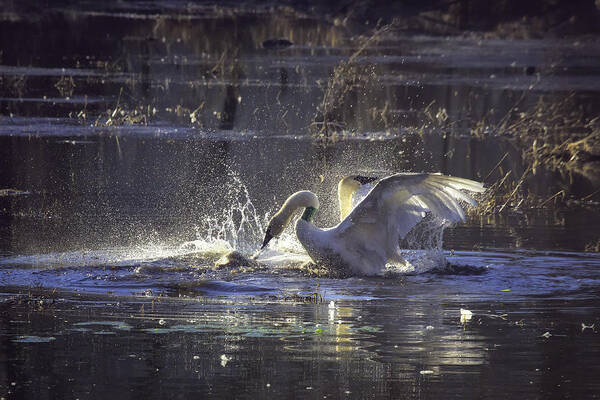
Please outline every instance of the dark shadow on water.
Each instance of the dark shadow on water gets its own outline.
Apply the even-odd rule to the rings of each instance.
[[[483,275],[489,272],[489,267],[481,266],[464,265],[458,264],[447,263],[445,267],[434,268],[429,270],[425,272],[426,274],[441,275],[471,276],[472,275]]]

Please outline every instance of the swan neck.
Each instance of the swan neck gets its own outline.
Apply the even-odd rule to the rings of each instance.
[[[294,213],[301,208],[305,208],[302,218],[307,221],[310,221],[319,207],[319,203],[315,194],[309,191],[301,191],[295,193],[289,197],[283,205],[281,209],[274,217],[279,222],[282,227],[282,231],[289,223]]]

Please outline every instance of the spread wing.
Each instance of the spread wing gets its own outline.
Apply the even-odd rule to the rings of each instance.
[[[369,193],[335,229],[337,235],[347,243],[352,243],[357,246],[366,246],[365,251],[376,253],[378,257],[396,261],[399,256],[399,241],[419,222],[430,212],[435,215],[451,222],[465,221],[465,214],[460,202],[476,205],[475,199],[460,191],[484,192],[483,184],[468,179],[446,176],[439,174],[416,174],[402,173],[390,176],[379,181]]]
[[[373,186],[373,185],[379,178],[361,175],[350,175],[341,179],[338,184],[338,198],[340,210],[340,221],[343,221],[346,216],[351,212],[356,202],[357,197],[362,194],[361,198],[365,196],[367,191],[363,194],[364,189],[370,190]]]

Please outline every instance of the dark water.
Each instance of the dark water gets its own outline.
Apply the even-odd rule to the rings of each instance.
[[[358,63],[367,67],[378,84],[348,102],[337,142],[324,146],[310,137],[311,127],[333,68],[356,51],[361,42],[352,29],[291,11],[273,13],[268,7],[215,7],[189,3],[117,2],[108,4],[55,2],[42,10],[7,1],[0,22],[0,189],[16,189],[0,195],[0,397],[7,398],[390,398],[599,398],[600,256],[583,251],[600,238],[598,196],[576,203],[600,188],[596,167],[573,171],[540,169],[524,183],[528,191],[546,199],[562,189],[576,205],[469,217],[467,223],[444,230],[443,252],[418,253],[415,270],[378,278],[316,278],[299,267],[308,258],[292,235],[285,236],[259,257],[260,267],[214,267],[219,258],[234,249],[250,256],[259,247],[266,221],[291,192],[312,189],[322,199],[316,225],[332,226],[337,219],[336,181],[350,172],[436,171],[492,183],[510,170],[518,177],[529,167],[517,142],[500,135],[470,136],[471,120],[500,120],[515,104],[526,109],[540,98],[559,99],[572,94],[575,108],[596,116],[600,97],[600,47],[590,38],[518,41],[417,36],[394,31],[359,55]],[[436,114],[443,108],[452,124],[422,124],[421,117],[428,107]],[[264,48],[263,41],[284,38],[294,43],[290,48]],[[435,241],[438,230],[420,240]]]

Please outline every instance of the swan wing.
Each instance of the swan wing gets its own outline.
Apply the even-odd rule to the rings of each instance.
[[[399,260],[399,240],[403,237],[430,212],[435,215],[451,222],[465,221],[465,213],[459,202],[463,201],[472,205],[477,204],[473,198],[461,191],[481,192],[485,190],[482,183],[462,178],[452,177],[439,174],[422,174],[400,173],[380,180],[368,194],[335,229],[336,235],[346,243],[350,243],[355,246],[366,246],[369,250],[377,253],[380,257],[384,255],[389,260]]]

